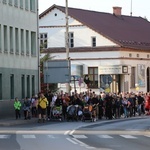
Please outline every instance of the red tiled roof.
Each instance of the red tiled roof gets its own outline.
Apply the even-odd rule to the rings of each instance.
[[[97,32],[101,34],[107,38],[117,43],[121,46],[126,47],[140,49],[150,50],[150,22],[145,19],[141,17],[125,16],[126,15],[117,16],[113,14],[100,12],[93,11],[80,9],[72,8],[68,8],[68,12],[69,16],[70,16]],[[55,8],[59,9],[60,10],[65,13],[65,7],[54,5],[53,6],[49,8],[41,14],[40,13],[40,18],[47,14],[50,11]]]

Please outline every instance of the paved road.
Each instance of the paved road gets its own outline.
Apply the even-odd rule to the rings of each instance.
[[[94,125],[80,128],[72,133],[72,137],[75,138],[83,143],[92,147],[95,149],[106,150],[142,150],[149,150],[150,148],[150,122],[150,118],[137,118],[139,119],[130,120],[126,120],[119,122],[115,122],[103,123],[98,125]]]
[[[145,117],[143,118],[133,118],[129,119],[111,120],[103,120],[96,122],[92,123],[87,121],[88,122],[49,122],[42,124],[37,124],[37,122],[29,123],[21,125],[20,124],[11,126],[4,126],[0,128],[0,150],[44,150],[53,149],[57,150],[61,149],[84,150],[90,149],[101,150],[127,150],[125,149],[132,150],[149,150],[150,144],[149,145],[150,135],[149,129],[150,125],[150,118]]]

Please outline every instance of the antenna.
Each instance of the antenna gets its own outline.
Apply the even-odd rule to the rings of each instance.
[[[131,9],[130,16],[132,16],[132,0],[131,1]]]

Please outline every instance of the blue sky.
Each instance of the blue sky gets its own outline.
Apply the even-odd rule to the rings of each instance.
[[[85,9],[98,11],[102,12],[106,12],[111,13],[113,12],[112,7],[114,6],[118,6],[122,7],[122,14],[125,15],[130,15],[131,9],[132,8],[132,14],[134,16],[140,16],[144,18],[146,17],[149,21],[150,19],[150,0],[73,0],[68,0],[68,7],[71,7]],[[39,0],[39,13],[41,13],[48,8],[54,4],[62,6],[65,6],[66,4],[66,0]],[[132,6],[131,8],[131,1],[132,1]]]

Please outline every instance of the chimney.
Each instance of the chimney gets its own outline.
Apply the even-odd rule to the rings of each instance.
[[[121,16],[121,11],[122,7],[116,7],[118,6],[114,7],[113,8],[113,14],[117,16]]]

